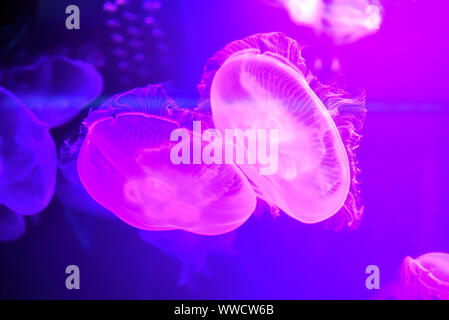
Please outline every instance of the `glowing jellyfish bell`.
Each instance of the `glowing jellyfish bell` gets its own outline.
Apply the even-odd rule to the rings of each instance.
[[[405,258],[402,269],[401,286],[401,291],[403,298],[410,299],[434,299],[449,300],[449,254],[443,253],[435,252],[422,255],[416,259],[409,257]]]
[[[34,65],[14,68],[9,72],[5,86],[23,101],[28,108],[34,113],[37,118],[53,127],[59,126],[73,119],[80,111],[84,107],[99,96],[103,89],[103,79],[100,73],[91,65],[81,61],[73,60],[64,56],[53,56],[51,57],[42,57]]]
[[[99,203],[129,224],[138,228],[148,230],[165,230],[180,229],[194,233],[206,235],[214,235],[226,233],[235,229],[246,221],[255,208],[256,198],[253,190],[243,174],[233,165],[211,164],[174,164],[170,159],[171,149],[178,143],[170,141],[171,132],[180,127],[175,102],[167,96],[161,86],[148,86],[117,95],[91,113],[84,123],[87,131],[84,141],[79,152],[77,167],[80,179],[89,194]]]
[[[21,101],[10,92],[0,87],[0,119],[2,119],[2,125],[0,129],[0,203],[19,214],[28,215],[39,213],[48,205],[53,196],[56,182],[56,152],[54,142],[49,132],[48,125],[37,120]]]
[[[363,96],[356,100],[349,100],[343,92],[337,93],[320,84],[309,74],[302,58],[300,48],[296,41],[278,33],[259,34],[231,43],[209,60],[199,89],[203,97],[202,108],[210,106],[214,123],[222,132],[229,128],[250,129],[269,131],[274,130],[278,131],[277,170],[271,174],[260,174],[265,165],[259,157],[255,164],[244,163],[238,165],[256,186],[262,198],[296,219],[306,223],[316,223],[327,219],[340,211],[345,212],[345,221],[352,226],[359,219],[363,211],[357,200],[357,184],[354,151],[360,136],[354,131],[361,127],[365,110],[363,106]],[[250,154],[249,141],[240,141],[246,146]],[[254,154],[252,158],[257,158],[261,154]]]

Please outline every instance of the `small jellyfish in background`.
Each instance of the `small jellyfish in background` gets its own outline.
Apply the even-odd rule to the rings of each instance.
[[[25,219],[22,215],[16,214],[9,210],[4,207],[0,207],[0,241],[14,241],[18,239],[25,233],[26,227]]]
[[[148,231],[139,231],[139,235],[142,239],[163,252],[179,261],[180,265],[180,272],[178,282],[179,286],[189,284],[189,288],[192,288],[191,282],[193,277],[200,274],[209,275],[213,274],[207,260],[213,256],[227,257],[235,254],[233,246],[237,233],[233,232],[217,236],[209,237],[195,234],[179,230],[152,232]]]
[[[311,27],[317,34],[325,34],[331,38],[335,44],[345,44],[352,43],[362,38],[375,33],[379,30],[382,19],[382,6],[378,0],[332,0],[328,1],[322,0],[277,0],[269,2],[275,5],[282,6],[287,10],[293,22],[299,25]]]
[[[48,124],[52,127],[56,127],[65,124],[71,120],[89,103],[96,99],[101,93],[103,89],[103,79],[100,73],[90,64],[63,56],[41,57],[34,65],[12,68],[7,74],[4,86],[21,99],[24,103],[35,115],[39,120]]]
[[[24,215],[31,215],[39,213],[46,208],[53,196],[56,182],[56,153],[55,144],[49,132],[49,128],[47,124],[39,121],[25,106],[21,101],[10,92],[0,87],[0,119],[2,119],[2,125],[0,129],[0,204],[4,205],[16,213]]]
[[[318,223],[340,213],[332,224],[339,224],[334,228],[338,228],[345,224],[356,227],[363,211],[358,195],[357,165],[354,152],[361,136],[356,132],[361,129],[365,117],[364,94],[351,100],[346,93],[321,84],[308,71],[301,54],[301,48],[296,41],[280,33],[268,34],[257,34],[241,40],[232,42],[208,61],[199,89],[202,97],[200,108],[211,111],[215,125],[221,132],[227,128],[277,130],[278,134],[277,171],[270,175],[262,175],[260,170],[265,165],[260,161],[254,164],[239,164],[239,166],[256,186],[260,196],[270,204],[280,208],[289,215],[302,222],[309,223]]]
[[[441,300],[449,300],[449,254],[443,253],[435,252],[422,255],[416,259],[409,257],[405,258],[402,266],[400,292],[401,298],[404,299]]]
[[[113,49],[106,52],[108,64],[105,72],[126,71],[126,76],[119,76],[117,79],[120,87],[127,86],[140,86],[147,83],[152,80],[148,78],[150,74],[164,74],[167,72],[155,72],[154,68],[162,70],[166,60],[166,53],[163,49],[166,45],[164,27],[160,22],[160,14],[164,4],[158,0],[149,0],[113,1],[109,0],[104,2],[103,9],[105,20],[105,24],[107,28],[106,33],[108,40],[108,47]],[[152,72],[148,69],[148,65],[152,65]]]
[[[147,230],[168,230],[179,229],[203,235],[218,235],[234,230],[247,220],[256,207],[256,197],[252,188],[242,172],[235,165],[209,164],[175,164],[171,159],[172,148],[179,143],[171,141],[173,131],[180,128],[180,123],[188,112],[181,110],[160,85],[153,85],[116,95],[90,114],[84,122],[86,133],[79,152],[77,166],[80,179],[90,196],[103,206],[134,227]],[[183,132],[188,134],[191,142],[192,132],[185,128]]]

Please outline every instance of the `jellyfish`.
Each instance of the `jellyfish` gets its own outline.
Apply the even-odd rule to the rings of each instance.
[[[0,131],[0,204],[4,205],[16,213],[24,215],[32,215],[40,212],[46,208],[53,196],[56,182],[56,153],[55,144],[50,134],[48,125],[38,120],[25,106],[21,101],[10,92],[0,86],[0,118],[3,122]]]
[[[361,136],[356,132],[361,129],[365,113],[363,94],[351,100],[345,92],[321,84],[308,72],[298,42],[280,33],[268,34],[257,34],[241,40],[232,42],[208,61],[199,89],[202,97],[200,108],[211,112],[215,126],[222,132],[230,128],[238,128],[244,131],[249,129],[270,131],[275,129],[278,133],[277,171],[265,176],[261,172],[265,164],[259,159],[254,163],[245,162],[238,165],[255,185],[258,195],[270,204],[279,208],[292,217],[304,223],[317,223],[325,220],[340,212],[339,217],[335,222],[342,225],[357,226],[364,208],[360,203],[357,176],[358,170],[354,152]],[[249,142],[241,138],[239,143],[248,148]],[[253,159],[259,155],[253,154]]]
[[[115,96],[91,113],[84,122],[85,136],[78,155],[77,166],[79,177],[90,196],[125,222],[137,228],[147,230],[170,230],[179,229],[203,235],[217,235],[232,231],[244,223],[255,209],[256,197],[251,186],[241,171],[234,164],[194,164],[176,163],[171,159],[172,150],[178,143],[170,138],[173,131],[179,129],[187,111],[182,111],[173,99],[169,98],[161,84],[138,88]],[[185,128],[182,133],[192,137],[193,133]]]
[[[103,79],[100,73],[91,65],[81,61],[73,60],[67,57],[60,55],[48,57],[42,57],[33,65],[13,68],[7,76],[6,80],[5,87],[16,95],[35,115],[39,120],[46,123],[52,128],[65,124],[71,120],[89,103],[96,99],[101,93],[103,89]]]
[[[25,232],[26,226],[24,217],[9,210],[4,207],[2,209],[0,206],[0,241],[14,241],[20,238]]]
[[[272,4],[283,7],[287,10],[292,21],[297,24],[307,26],[313,29],[319,34],[325,34],[331,38],[335,44],[345,44],[352,43],[362,38],[375,33],[379,30],[382,19],[382,7],[378,0],[333,0],[329,1],[321,0],[267,0]]]
[[[405,257],[402,267],[400,291],[401,291],[402,298],[409,299],[442,300],[449,300],[449,254],[437,252],[433,252],[422,255],[416,259],[409,257]]]

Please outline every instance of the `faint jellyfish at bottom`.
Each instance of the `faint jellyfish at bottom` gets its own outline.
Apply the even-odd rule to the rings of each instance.
[[[426,300],[449,300],[449,254],[436,252],[435,252],[422,255],[415,259],[408,257],[405,258],[402,266],[400,287],[399,294],[401,299]]]
[[[31,215],[39,213],[45,209],[53,197],[56,181],[56,155],[55,144],[50,134],[48,125],[38,120],[25,106],[21,101],[10,92],[0,87],[0,119],[2,119],[2,125],[0,129],[0,203],[16,213],[24,215]]]
[[[103,79],[100,73],[91,65],[82,61],[74,60],[62,55],[40,57],[33,65],[17,67],[13,68],[8,72],[3,85],[21,99],[40,121],[47,123],[51,127],[56,127],[65,124],[71,120],[89,103],[98,97],[101,93],[103,89]]]
[[[127,223],[139,229],[158,231],[179,229],[203,235],[217,235],[229,232],[237,228],[247,220],[256,207],[256,197],[250,184],[240,170],[234,164],[175,163],[171,156],[177,142],[171,141],[171,136],[175,130],[181,129],[180,125],[188,111],[180,109],[159,84],[129,91],[115,96],[91,113],[84,122],[85,134],[79,153],[77,166],[80,179],[90,196]],[[191,144],[193,133],[184,127],[182,132],[186,139],[186,148],[192,148]]]
[[[203,275],[208,276],[213,276],[213,269],[210,264],[211,257],[227,257],[235,254],[233,246],[237,232],[232,232],[221,235],[210,237],[191,233],[180,230],[164,231],[155,232],[139,230],[139,235],[144,241],[157,248],[169,256],[177,260],[180,265],[180,271],[178,281],[178,285],[185,285],[189,284],[189,288],[192,288],[192,282],[194,277]]]

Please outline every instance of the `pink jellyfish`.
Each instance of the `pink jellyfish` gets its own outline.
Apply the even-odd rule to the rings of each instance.
[[[50,57],[42,57],[34,65],[13,68],[8,74],[5,86],[23,101],[39,120],[48,124],[52,127],[63,125],[71,120],[90,102],[97,98],[101,93],[103,89],[103,79],[100,73],[91,65],[87,63],[70,59],[64,56],[54,56]]]
[[[311,27],[318,34],[325,34],[331,38],[335,44],[345,44],[354,42],[362,38],[375,33],[379,30],[382,19],[382,6],[378,0],[332,0],[328,1],[324,0],[265,0],[274,5],[284,7],[288,12],[292,21],[299,25]]]
[[[402,298],[409,299],[423,299],[427,300],[432,299],[445,300],[449,300],[449,254],[435,252],[422,255],[416,259],[409,257],[405,258],[402,266],[401,291]]]
[[[38,213],[46,208],[53,196],[56,182],[56,151],[54,141],[50,135],[48,125],[39,121],[35,117],[18,98],[8,91],[0,87],[0,116],[2,123],[0,130],[0,202],[16,213],[24,215],[30,215]]]
[[[352,226],[360,219],[363,209],[359,203],[356,177],[357,171],[354,152],[360,137],[356,132],[362,125],[365,112],[363,95],[355,99],[349,99],[346,94],[322,85],[308,72],[297,42],[280,33],[257,34],[241,40],[232,42],[208,61],[199,89],[203,98],[201,108],[211,108],[214,123],[221,132],[229,128],[249,129],[276,130],[278,134],[278,164],[277,171],[270,175],[261,174],[264,164],[259,160],[254,164],[244,163],[239,166],[255,185],[260,196],[269,203],[278,207],[291,216],[304,223],[316,223],[328,219],[341,210],[345,219],[337,219],[339,224],[345,221]],[[239,141],[246,146],[250,145],[248,141]]]
[[[84,124],[87,131],[79,153],[77,166],[80,180],[92,198],[127,223],[137,228],[148,230],[167,230],[180,229],[194,233],[206,235],[218,235],[234,230],[247,220],[255,208],[256,196],[248,181],[235,165],[214,164],[175,164],[171,158],[172,149],[177,143],[170,140],[172,132],[179,128],[183,113],[172,99],[168,97],[161,86],[156,85],[137,89],[115,96],[89,115]],[[185,129],[188,135],[193,135],[191,131]]]

